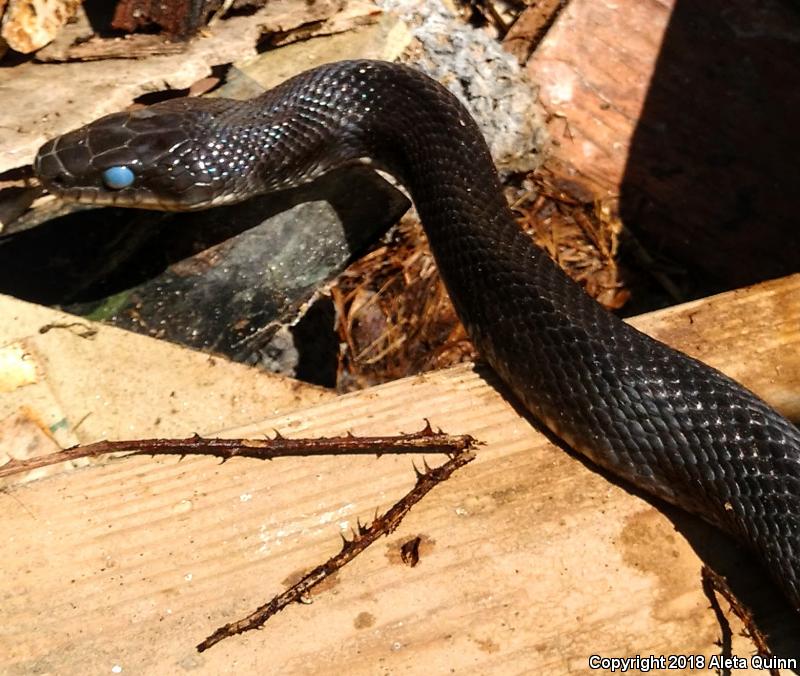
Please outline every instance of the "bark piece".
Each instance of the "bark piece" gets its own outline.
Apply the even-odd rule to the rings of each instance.
[[[520,64],[524,64],[535,50],[561,11],[567,4],[567,0],[543,0],[525,8],[517,18],[503,38],[504,47],[515,56]]]
[[[167,2],[160,0],[120,0],[116,6],[112,23],[114,29],[130,32],[154,26],[158,26],[166,36],[174,38],[185,38],[197,32],[205,23],[209,15],[220,7],[222,0],[171,0]]]

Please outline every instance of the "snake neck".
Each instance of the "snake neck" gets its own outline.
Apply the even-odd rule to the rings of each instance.
[[[458,313],[476,347],[502,376],[510,375],[512,389],[518,390],[508,365],[516,361],[494,327],[498,314],[512,319],[519,309],[515,295],[502,290],[522,286],[529,295],[526,310],[549,316],[554,321],[571,321],[557,308],[566,290],[594,316],[596,306],[517,225],[506,202],[492,157],[479,127],[458,99],[438,83],[405,66],[371,61],[352,61],[324,66],[289,80],[256,100],[261,115],[283,134],[295,140],[292,149],[282,150],[283,167],[275,167],[268,151],[260,183],[270,184],[263,176],[288,176],[291,184],[313,178],[337,166],[363,158],[394,175],[409,189],[427,235],[440,273]]]

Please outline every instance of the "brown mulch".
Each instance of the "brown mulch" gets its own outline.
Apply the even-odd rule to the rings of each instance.
[[[353,264],[339,277],[331,292],[337,316],[337,330],[341,344],[336,387],[340,391],[351,391],[410,375],[443,368],[475,358],[476,354],[463,329],[440,279],[423,230],[415,215],[407,215],[378,248]],[[622,307],[630,295],[623,282],[616,258],[621,226],[613,202],[587,202],[570,195],[545,171],[527,176],[519,188],[510,189],[509,200],[521,226],[575,279],[596,299],[611,310]]]

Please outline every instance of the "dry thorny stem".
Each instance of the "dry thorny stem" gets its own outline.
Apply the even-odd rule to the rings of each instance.
[[[767,660],[772,656],[767,645],[766,639],[758,627],[751,612],[737,597],[731,589],[724,577],[720,575],[704,564],[701,571],[703,589],[718,620],[722,636],[720,642],[723,656],[730,657],[732,652],[732,631],[727,618],[721,608],[715,593],[719,593],[730,605],[731,611],[743,622],[745,630],[752,640],[759,655]],[[775,667],[769,670],[771,676],[778,676],[779,672]]]
[[[222,626],[197,646],[198,652],[203,652],[225,638],[253,629],[261,627],[267,620],[290,604],[296,602],[302,602],[309,591],[336,572],[382,536],[393,532],[413,506],[421,500],[433,487],[447,479],[454,471],[468,463],[475,457],[473,451],[465,449],[452,454],[446,463],[434,468],[429,468],[426,463],[424,471],[417,470],[417,479],[413,488],[387,511],[382,515],[375,518],[369,526],[358,524],[350,540],[342,536],[344,541],[341,551],[312,570],[297,583],[254,611],[244,619]]]
[[[59,452],[24,460],[11,460],[0,468],[0,478],[46,466],[87,457],[94,457],[105,454],[130,451],[129,455],[209,455],[221,458],[223,462],[235,457],[246,457],[267,460],[277,457],[335,455],[376,455],[406,453],[457,453],[473,447],[475,439],[469,435],[448,435],[441,431],[435,432],[426,420],[426,428],[416,433],[392,436],[356,437],[349,433],[343,436],[299,439],[286,439],[276,429],[274,438],[254,439],[238,439],[204,438],[197,435],[183,439],[168,439],[162,438],[116,441],[100,441],[92,444],[76,446]]]
[[[56,463],[121,451],[131,451],[130,455],[210,455],[221,458],[223,462],[235,457],[270,459],[277,457],[358,454],[415,453],[431,452],[448,454],[449,461],[431,470],[425,462],[424,471],[416,470],[417,479],[413,488],[384,514],[375,518],[368,527],[358,523],[351,540],[346,539],[340,552],[312,570],[297,583],[243,619],[220,627],[196,647],[200,653],[227,637],[262,626],[269,618],[293,602],[300,602],[311,589],[340,569],[383,535],[392,533],[412,507],[436,485],[447,479],[453,472],[473,459],[476,440],[469,435],[455,436],[433,431],[427,419],[425,428],[419,432],[398,436],[356,437],[349,433],[343,436],[305,439],[286,439],[276,431],[273,439],[205,439],[198,435],[185,439],[149,439],[122,441],[102,441],[27,460],[13,460],[0,467],[0,478]]]

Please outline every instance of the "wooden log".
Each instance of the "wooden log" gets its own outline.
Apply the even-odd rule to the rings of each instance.
[[[782,657],[798,655],[798,621],[760,569],[722,535],[687,515],[646,501],[547,441],[501,394],[488,370],[469,365],[386,384],[227,433],[235,436],[278,430],[285,436],[416,431],[426,416],[450,433],[470,433],[484,442],[477,459],[427,496],[392,536],[371,548],[312,596],[313,604],[287,608],[260,631],[229,639],[199,656],[193,647],[221,624],[243,616],[339,548],[339,534],[388,507],[414,483],[409,457],[286,459],[265,463],[235,459],[221,466],[211,459],[127,459],[50,478],[1,494],[4,574],[0,579],[4,621],[0,639],[1,672],[122,673],[226,672],[255,673],[546,673],[588,672],[589,656],[716,655],[719,627],[700,586],[701,560],[731,576],[735,591],[756,608],[762,628],[772,634],[771,647]],[[634,324],[736,376],[791,417],[800,418],[800,274],[638,318]],[[401,561],[400,546],[411,537],[421,537],[419,564],[411,569]],[[749,657],[753,649],[734,622],[733,655]]]

